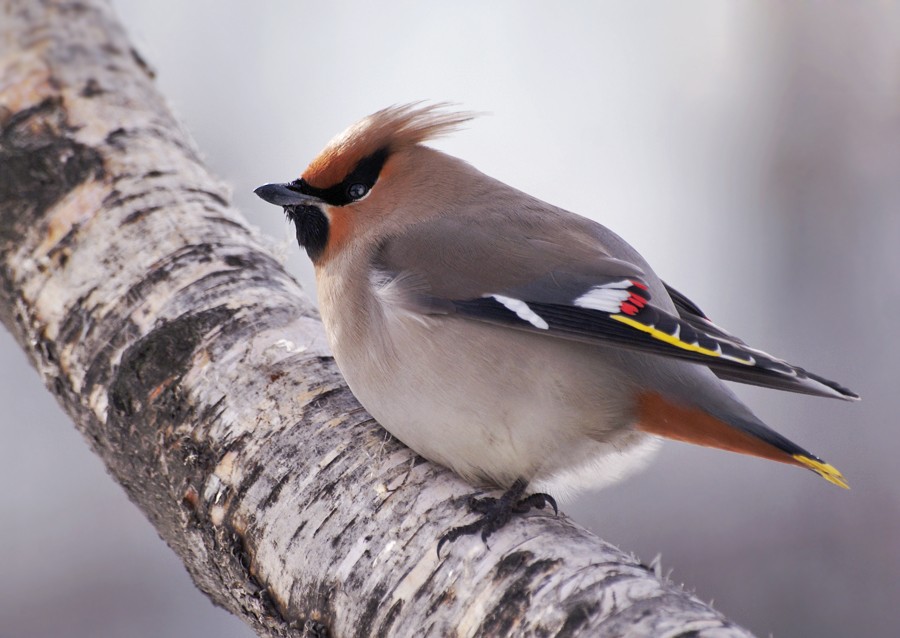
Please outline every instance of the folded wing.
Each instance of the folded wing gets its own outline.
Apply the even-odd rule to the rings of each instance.
[[[471,319],[558,338],[622,347],[709,366],[720,378],[800,393],[850,400],[860,398],[853,391],[750,346],[712,323],[694,302],[641,268],[622,259],[581,228],[570,230],[572,236],[556,243],[524,236],[488,236],[480,232],[478,226],[444,218],[385,243],[373,261],[377,281],[391,287],[396,299],[397,285],[406,281],[409,289],[405,304],[425,314],[457,314]],[[431,244],[445,246],[440,254],[422,251]],[[456,245],[433,241],[439,236],[456,238]],[[668,299],[654,304],[651,287]]]

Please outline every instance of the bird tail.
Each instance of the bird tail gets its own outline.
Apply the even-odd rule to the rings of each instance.
[[[836,468],[766,426],[755,418],[729,417],[727,421],[698,408],[684,405],[674,402],[657,393],[644,393],[639,400],[637,429],[671,439],[755,456],[807,468],[831,483],[849,490],[848,482]]]

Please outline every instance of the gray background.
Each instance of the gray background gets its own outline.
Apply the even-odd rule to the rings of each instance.
[[[159,72],[159,84],[194,135],[213,169],[234,187],[236,205],[283,246],[287,267],[308,284],[311,273],[280,213],[251,196],[255,185],[295,177],[329,138],[359,117],[390,104],[422,99],[449,100],[489,114],[437,146],[538,197],[602,221],[638,247],[662,276],[693,298],[718,322],[754,344],[850,385],[865,397],[856,405],[738,387],[764,420],[842,469],[854,489],[845,492],[793,467],[668,442],[655,463],[637,477],[564,506],[575,519],[648,562],[660,552],[664,571],[761,636],[890,636],[900,621],[900,494],[896,485],[898,344],[896,319],[900,308],[900,4],[886,2],[668,1],[574,2],[276,2],[121,0],[115,3],[138,47]],[[0,636],[11,637],[250,636],[250,631],[195,591],[179,562],[113,482],[45,390],[8,334],[0,331],[0,432],[5,443],[0,450]]]

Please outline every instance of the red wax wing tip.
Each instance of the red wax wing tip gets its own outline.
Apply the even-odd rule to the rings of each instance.
[[[627,300],[621,304],[620,311],[628,315],[633,315],[637,314],[638,310],[636,306],[629,302]]]
[[[639,308],[643,308],[646,305],[647,301],[646,299],[634,293],[632,293],[627,301],[633,304]]]
[[[643,290],[648,290],[648,286],[643,283],[639,281],[633,280],[631,280],[631,284],[636,287]]]

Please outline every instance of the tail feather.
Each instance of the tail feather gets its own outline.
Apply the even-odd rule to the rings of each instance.
[[[794,457],[797,461],[829,482],[845,489],[849,489],[849,484],[843,476],[835,467],[811,455],[795,455]]]
[[[701,409],[676,403],[656,393],[644,393],[639,399],[637,428],[643,431],[676,440],[755,456],[807,468],[828,481],[843,488],[849,488],[847,481],[837,469],[758,421],[735,417],[727,422]]]

